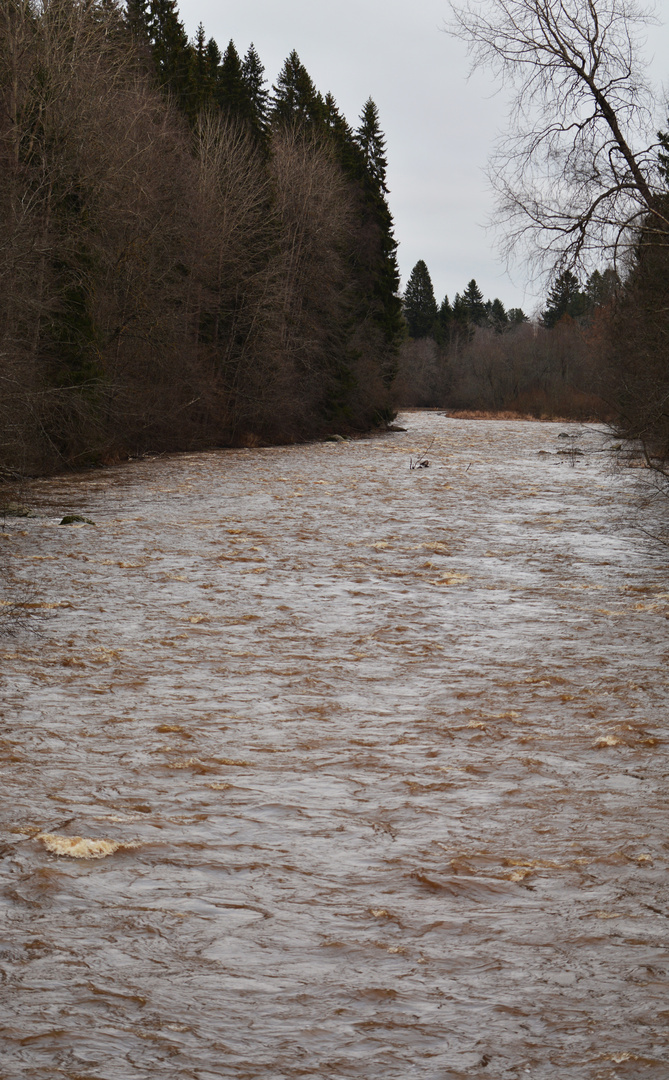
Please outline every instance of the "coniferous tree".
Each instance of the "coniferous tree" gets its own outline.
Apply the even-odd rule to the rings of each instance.
[[[443,342],[447,342],[449,338],[453,322],[453,308],[446,294],[439,308],[438,317],[438,321],[441,334],[441,338]]]
[[[453,321],[458,328],[463,329],[467,328],[469,324],[467,305],[460,294],[456,292],[452,307],[452,313]]]
[[[210,80],[210,84],[213,88],[217,87],[219,68],[222,57],[220,50],[217,43],[213,37],[208,40],[206,50],[208,76]]]
[[[369,216],[378,230],[380,248],[374,270],[374,318],[383,335],[388,356],[388,370],[387,379],[391,381],[396,370],[395,360],[404,332],[404,323],[399,289],[400,279],[397,261],[397,242],[394,236],[394,222],[386,199],[387,189],[385,182],[386,167],[385,152],[385,138],[381,130],[377,108],[370,97],[364,107],[360,125],[355,133],[355,141],[363,156],[361,181]]]
[[[408,280],[403,300],[404,312],[407,323],[409,334],[412,338],[422,338],[434,335],[438,316],[438,310],[434,294],[431,278],[425,260],[419,260],[413,269]]]
[[[297,53],[294,49],[288,56],[273,88],[271,107],[271,118],[274,123],[293,124],[316,127],[322,124],[324,117],[324,103],[311,78],[299,58]]]
[[[386,184],[387,160],[385,155],[386,145],[385,135],[381,132],[378,108],[370,96],[365,103],[361,116],[361,121],[357,131],[357,141],[363,153],[366,169],[369,175],[376,184],[381,192],[387,195],[388,191]]]
[[[255,124],[259,131],[265,131],[267,124],[267,118],[269,94],[266,88],[265,70],[253,43],[251,43],[242,63],[242,75],[248,95],[253,107]]]
[[[641,229],[633,264],[616,301],[609,330],[608,357],[611,367],[610,396],[616,405],[618,430],[624,438],[640,440],[648,454],[647,463],[667,475],[669,459],[669,295],[669,236],[663,239],[654,222],[649,219],[646,229]]]
[[[587,299],[588,306],[592,309],[610,303],[620,287],[620,279],[615,269],[608,267],[601,273],[596,269],[587,280],[584,291]]]
[[[176,0],[150,0],[148,28],[155,68],[159,85],[172,95],[177,103],[186,114],[192,117],[194,112],[191,80],[192,52],[184,26],[179,17]]]
[[[219,105],[231,116],[250,123],[255,119],[255,111],[243,72],[242,62],[233,41],[230,40],[219,67],[218,77],[217,96]]]
[[[487,314],[483,296],[478,287],[475,279],[471,279],[461,298],[463,304],[467,322],[475,326],[484,324],[487,320]]]
[[[197,114],[212,100],[215,83],[211,80],[211,71],[208,54],[208,48],[203,24],[200,21],[192,47],[192,65],[191,69],[192,95],[192,103],[193,111]]]
[[[501,300],[496,298],[491,302],[487,302],[486,307],[488,310],[488,317],[490,324],[494,330],[500,333],[507,328],[509,321],[508,315]]]
[[[331,144],[334,148],[337,157],[348,177],[359,182],[363,174],[363,161],[361,151],[357,144],[352,130],[346,119],[339,109],[336,101],[332,93],[328,92],[324,99],[323,124]]]
[[[135,42],[141,46],[148,44],[150,37],[150,23],[149,0],[126,0],[125,19],[127,25]]]
[[[639,229],[633,261],[624,284],[614,281],[610,270],[606,272],[611,293],[616,295],[609,330],[608,350],[610,394],[616,405],[618,430],[623,437],[640,441],[645,448],[647,465],[662,472],[665,482],[669,471],[669,301],[669,192],[669,132],[659,132],[658,165],[666,190],[658,206],[662,216],[648,216]]]
[[[565,270],[557,278],[548,295],[546,308],[542,314],[542,320],[545,327],[551,330],[566,315],[576,320],[585,314],[587,307],[587,298],[581,290],[579,279],[569,270]]]

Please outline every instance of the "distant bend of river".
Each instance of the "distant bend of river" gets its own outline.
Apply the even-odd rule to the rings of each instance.
[[[616,468],[606,438],[592,426],[454,419],[416,411],[400,419],[409,431],[353,442],[185,454],[30,485],[36,517],[10,522],[2,550],[38,635],[23,630],[0,639],[0,730],[2,791],[0,1076],[5,1080],[527,1080],[668,1080],[667,723],[668,556],[626,521],[636,497],[635,474]],[[65,512],[89,516],[97,525],[58,526]],[[431,444],[428,469],[408,470],[409,460]]]

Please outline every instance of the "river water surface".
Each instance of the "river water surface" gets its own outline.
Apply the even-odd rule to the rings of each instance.
[[[600,1080],[669,1077],[667,760],[668,555],[627,523],[638,474],[615,469],[603,435],[571,425],[448,419],[435,413],[406,414],[407,431],[356,442],[190,454],[139,462],[94,473],[34,482],[29,497],[39,516],[13,523],[0,543],[36,634],[22,629],[0,641],[2,818],[0,994],[2,998],[1,1080],[292,1080],[299,1078],[370,1080]],[[429,468],[409,471],[409,459],[433,440]],[[97,525],[58,526],[66,511],[90,517]]]

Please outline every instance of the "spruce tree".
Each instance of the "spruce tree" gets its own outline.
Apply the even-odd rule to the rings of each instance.
[[[444,340],[447,339],[453,319],[453,309],[450,303],[446,294],[439,308],[438,317],[440,326]]]
[[[437,325],[438,311],[430,275],[426,264],[423,260],[419,260],[413,269],[408,280],[403,300],[404,313],[408,328],[409,335],[414,339],[433,336]]]
[[[547,297],[547,306],[542,315],[542,320],[545,327],[551,329],[565,316],[577,319],[584,315],[587,309],[587,298],[581,290],[579,279],[569,270],[565,270],[558,276]]]
[[[218,73],[217,99],[220,107],[236,118],[249,122],[253,121],[255,113],[248,87],[244,77],[242,63],[233,41],[230,40],[222,59]]]
[[[192,92],[192,106],[195,113],[199,113],[211,100],[213,95],[213,86],[211,78],[206,38],[203,25],[200,21],[192,47],[192,68],[191,72]]]
[[[184,26],[179,17],[176,0],[150,0],[149,17],[149,32],[153,57],[159,85],[172,94],[178,105],[192,118],[194,110],[191,78],[192,52]]]
[[[448,340],[456,346],[469,340],[474,332],[469,320],[469,310],[461,294],[456,293],[454,297],[448,335]]]
[[[378,186],[379,190],[386,194],[389,192],[386,183],[387,160],[385,156],[386,143],[385,137],[380,127],[378,107],[370,96],[365,103],[362,111],[360,123],[356,133],[356,139],[363,153],[366,169],[369,175]]]
[[[135,42],[140,45],[145,45],[149,43],[150,37],[150,23],[149,0],[126,0],[125,16],[125,20]]]
[[[453,321],[459,325],[457,326],[465,327],[468,323],[468,313],[466,305],[462,297],[459,293],[456,293],[454,299],[452,307],[452,313]]]
[[[323,106],[323,120],[324,126],[338,152],[338,157],[344,149],[354,143],[355,139],[351,128],[346,119],[339,109],[336,101],[332,93],[328,92],[324,97]],[[362,165],[362,160],[359,149],[354,159],[350,161],[346,172],[355,173],[355,165]]]
[[[215,81],[217,80],[219,67],[222,59],[222,55],[215,39],[213,37],[208,40],[206,49],[208,69],[209,76]]]
[[[490,308],[488,316],[490,324],[494,330],[500,333],[508,326],[509,322],[508,315],[501,300],[495,298],[490,304]]]
[[[387,379],[391,382],[395,368],[392,357],[396,357],[404,331],[404,322],[399,291],[400,278],[397,262],[397,242],[394,236],[394,223],[387,201],[385,145],[385,137],[381,131],[377,107],[370,97],[362,110],[360,125],[355,134],[355,143],[362,155],[361,160],[362,171],[360,180],[370,218],[378,230],[380,243],[379,259],[375,269],[375,319],[383,333],[389,358]]]
[[[584,291],[590,308],[599,307],[610,302],[620,286],[620,279],[614,268],[606,268],[603,273],[596,269],[587,280]]]
[[[467,322],[473,325],[483,325],[487,320],[487,316],[485,304],[483,300],[483,296],[478,287],[475,279],[471,279],[466,288],[462,296],[462,304],[463,302]]]
[[[272,87],[271,118],[274,123],[294,124],[321,127],[323,123],[325,111],[323,99],[316,89],[312,80],[299,58],[297,53],[294,49],[286,60],[277,80],[277,84]]]
[[[261,131],[265,130],[267,123],[268,104],[269,94],[266,88],[265,70],[253,43],[251,43],[242,63],[242,75],[248,95],[253,107],[256,127]]]

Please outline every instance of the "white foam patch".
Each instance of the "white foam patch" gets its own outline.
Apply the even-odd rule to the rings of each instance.
[[[138,842],[124,842],[99,838],[86,838],[79,836],[70,837],[53,834],[46,834],[42,833],[37,835],[36,839],[40,840],[46,849],[54,854],[79,859],[100,859],[112,854],[121,849],[128,849],[138,847]]]

